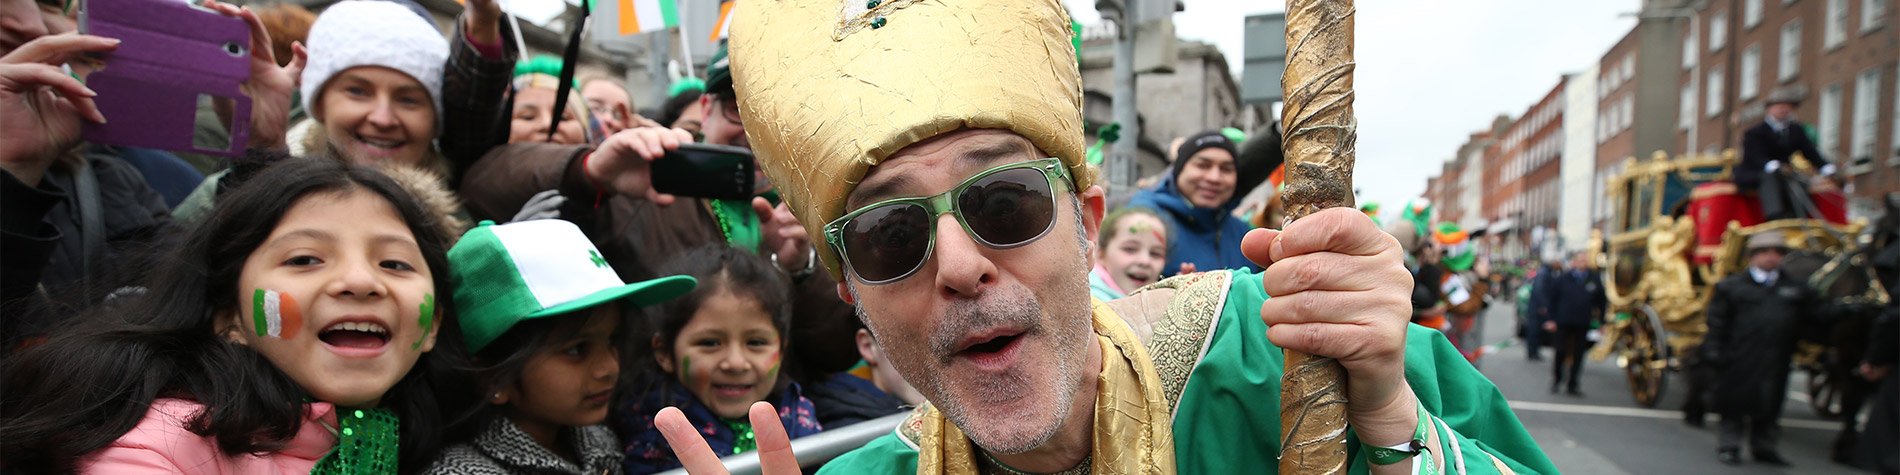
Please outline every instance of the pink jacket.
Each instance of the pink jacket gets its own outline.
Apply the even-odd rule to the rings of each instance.
[[[220,452],[214,439],[193,434],[186,426],[205,407],[197,402],[180,399],[160,399],[155,401],[144,418],[137,426],[106,447],[94,452],[81,461],[80,473],[99,474],[182,473],[203,474],[307,474],[337,443],[331,427],[336,427],[336,413],[331,403],[312,403],[307,406],[304,424],[283,450],[266,454],[244,454],[229,456]]]

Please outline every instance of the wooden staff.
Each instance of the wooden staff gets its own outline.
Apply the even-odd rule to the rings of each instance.
[[[1352,0],[1287,0],[1285,36],[1288,51],[1282,84],[1284,100],[1282,122],[1284,133],[1283,151],[1287,160],[1284,200],[1288,223],[1327,208],[1354,206],[1351,181],[1355,154],[1356,128],[1353,113],[1353,58],[1354,8]],[[1281,399],[1282,446],[1278,472],[1285,474],[1343,474],[1347,471],[1345,371],[1336,360],[1286,350]]]

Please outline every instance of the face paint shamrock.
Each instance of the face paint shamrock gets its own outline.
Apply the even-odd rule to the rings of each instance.
[[[419,338],[412,346],[412,350],[419,350],[425,340],[432,331],[435,323],[434,319],[435,309],[433,294],[425,294],[423,301],[419,306],[420,310],[418,321],[422,329],[422,334]]]

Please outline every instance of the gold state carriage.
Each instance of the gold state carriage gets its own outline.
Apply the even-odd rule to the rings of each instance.
[[[1832,300],[1884,303],[1889,296],[1875,280],[1861,249],[1860,233],[1866,222],[1847,223],[1844,198],[1838,191],[1809,193],[1808,219],[1763,220],[1756,198],[1743,195],[1729,179],[1738,157],[1733,149],[1720,155],[1694,155],[1671,159],[1659,151],[1649,160],[1628,159],[1621,173],[1605,180],[1613,213],[1607,224],[1607,240],[1598,232],[1591,245],[1594,263],[1602,269],[1611,309],[1602,332],[1606,337],[1591,355],[1596,359],[1612,358],[1626,373],[1631,394],[1639,405],[1655,406],[1664,396],[1670,372],[1680,368],[1701,342],[1706,330],[1703,312],[1716,281],[1747,266],[1742,246],[1750,235],[1776,229],[1786,234],[1791,253],[1783,264],[1786,274],[1804,278]],[[1806,342],[1796,359],[1811,367],[1826,347]],[[1816,408],[1826,412],[1826,397],[1816,397]],[[1805,161],[1796,156],[1794,169],[1809,170]],[[1810,385],[1811,392],[1826,395],[1825,385]]]

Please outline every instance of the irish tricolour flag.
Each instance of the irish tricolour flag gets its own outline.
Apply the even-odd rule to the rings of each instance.
[[[618,34],[623,35],[639,34],[673,27],[679,24],[675,0],[611,0],[618,4]]]
[[[289,295],[266,289],[255,289],[253,295],[252,315],[257,336],[262,337],[267,336],[290,340],[303,325],[300,309],[294,299]]]

